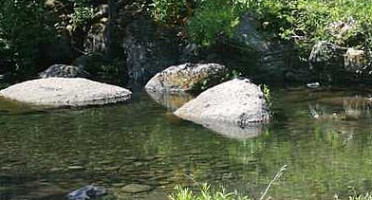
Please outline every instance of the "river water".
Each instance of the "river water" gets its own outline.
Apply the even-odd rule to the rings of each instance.
[[[0,99],[0,200],[21,199],[51,199],[55,200],[64,199],[68,192],[91,183],[106,187],[120,199],[166,199],[166,194],[170,193],[177,184],[196,188],[199,183],[209,182],[214,187],[224,186],[228,191],[236,190],[245,195],[258,198],[277,172],[283,165],[287,165],[287,169],[279,180],[272,185],[267,196],[276,199],[333,199],[335,194],[344,198],[354,192],[366,193],[372,189],[372,122],[369,97],[370,92],[354,88],[343,89],[329,88],[313,90],[304,88],[293,89],[272,89],[270,93],[272,116],[271,123],[260,130],[238,135],[229,132],[229,127],[221,134],[195,124],[179,119],[172,114],[171,110],[180,105],[185,97],[165,98],[167,102],[158,103],[143,91],[136,92],[132,101],[125,104],[79,109],[45,110],[34,108]],[[151,190],[143,193],[131,194],[123,192],[120,188],[133,183],[151,186]]]

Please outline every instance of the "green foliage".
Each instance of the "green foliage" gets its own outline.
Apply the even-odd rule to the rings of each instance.
[[[92,19],[94,14],[93,11],[93,7],[90,1],[88,0],[78,0],[74,1],[74,11],[72,15],[72,23],[73,29],[87,25],[91,19]]]
[[[35,62],[38,58],[39,54],[39,47],[40,43],[53,39],[53,29],[46,25],[50,22],[48,13],[44,7],[43,1],[24,0],[22,1],[4,0],[0,2],[0,54],[2,59],[6,58],[13,61],[17,64],[13,69],[26,75],[32,73],[35,69]]]
[[[152,14],[155,19],[159,21],[165,22],[172,23],[183,17],[185,17],[187,12],[187,1],[185,0],[154,0],[152,7],[153,7]]]
[[[187,0],[154,0],[154,17],[159,20],[166,22],[172,21],[176,18],[188,17],[187,29],[190,38],[199,44],[205,46],[213,44],[216,42],[220,34],[232,36],[234,29],[239,22],[240,15],[245,12],[250,12],[254,14],[261,23],[261,31],[268,33],[274,39],[281,39],[295,41],[298,45],[304,49],[309,49],[314,42],[320,40],[326,40],[340,45],[349,46],[357,46],[366,49],[372,49],[372,0],[359,1],[351,0],[242,0],[189,1],[194,5],[191,17],[187,16],[186,12],[188,7]],[[340,30],[346,27],[344,25],[351,27],[346,30]]]
[[[195,194],[190,190],[187,188],[183,188],[179,186],[176,186],[175,190],[177,191],[173,194],[169,196],[169,200],[247,200],[251,199],[246,196],[241,196],[236,192],[237,191],[228,193],[222,187],[222,191],[213,191],[210,186],[211,185],[205,184],[203,184],[200,189],[200,193],[196,194]]]
[[[195,13],[190,19],[187,26],[190,37],[196,42],[204,46],[208,46],[215,43],[217,39],[220,34],[231,36],[233,33],[234,29],[239,22],[240,12],[238,8],[234,2],[230,1],[220,0],[214,1],[208,1],[204,3],[197,9]]]
[[[262,85],[264,86],[261,86],[265,97],[269,104],[271,104],[271,97],[272,99],[270,89],[268,85],[264,84]]]
[[[347,0],[293,0],[272,0],[262,1],[246,0],[247,10],[255,11],[261,22],[266,22],[267,26],[263,26],[264,30],[270,32],[275,36],[279,36],[283,39],[296,41],[299,45],[307,48],[316,41],[321,40],[326,40],[340,45],[349,46],[358,46],[366,48],[371,48],[371,44],[372,0],[363,1]],[[350,28],[346,29],[347,25]]]

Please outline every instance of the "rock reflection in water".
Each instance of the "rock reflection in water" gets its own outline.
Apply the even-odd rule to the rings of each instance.
[[[157,103],[162,105],[171,111],[175,111],[176,110],[183,105],[195,97],[191,96],[193,95],[183,92],[174,93],[160,92],[151,92],[147,91],[148,95]]]
[[[353,97],[333,97],[323,98],[317,99],[316,104],[314,105],[309,104],[311,115],[315,118],[323,119],[344,120],[354,120],[366,118],[370,118],[370,109],[372,105],[372,102],[370,98],[357,96]]]
[[[33,112],[37,110],[40,110],[40,108],[28,104],[22,103],[12,100],[0,96],[0,114],[17,114]]]
[[[235,124],[229,123],[208,122],[203,122],[202,125],[207,128],[215,132],[228,138],[243,140],[259,136],[262,131],[262,125],[254,124],[250,126],[246,126],[242,127]]]

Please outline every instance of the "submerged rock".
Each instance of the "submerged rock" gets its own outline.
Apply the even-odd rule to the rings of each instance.
[[[84,187],[83,187],[72,192],[67,195],[67,199],[70,200],[88,200],[94,198],[103,196],[107,194],[107,192],[105,188],[97,186],[89,185]]]
[[[163,106],[172,111],[174,111],[195,97],[187,93],[181,92],[177,93],[157,92],[153,92],[149,91],[147,92],[152,99],[159,104],[163,105]]]
[[[196,91],[200,91],[219,83],[224,79],[226,73],[226,69],[224,65],[214,63],[204,64],[195,64],[187,63],[182,65],[172,66],[157,74],[147,83],[145,87],[147,91],[168,92],[179,92]]]
[[[131,97],[131,92],[127,89],[112,85],[97,82],[81,78],[48,78],[46,79],[39,79],[23,82],[9,87],[0,91],[1,96],[18,101],[31,104],[55,107],[69,107],[95,105],[101,105],[128,101]]]
[[[248,127],[242,127],[238,125],[228,123],[210,122],[204,122],[202,125],[206,128],[207,128],[225,137],[233,139],[243,140],[256,137],[261,134],[262,130],[262,125],[260,124],[252,125]]]
[[[151,190],[152,188],[151,186],[145,185],[133,184],[129,184],[131,185],[127,185],[122,188],[121,191],[129,193],[136,193],[147,192]]]
[[[224,123],[236,125],[242,127],[247,127],[268,122],[269,116],[267,104],[263,93],[259,87],[252,83],[247,79],[234,79],[213,87],[203,92],[196,98],[192,100],[174,112],[174,114],[181,118],[192,121],[199,124],[212,123]]]
[[[68,78],[85,77],[89,77],[89,73],[80,67],[68,65],[60,64],[56,64],[52,65],[47,69],[38,75],[41,78],[59,77]]]

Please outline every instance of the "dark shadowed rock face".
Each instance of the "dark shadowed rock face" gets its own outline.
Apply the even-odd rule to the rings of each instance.
[[[129,78],[134,82],[139,83],[145,83],[150,77],[168,67],[177,63],[179,55],[175,34],[168,34],[166,30],[162,30],[149,20],[145,19],[138,19],[130,23],[126,28],[126,35],[123,41],[124,54],[126,58],[126,64],[128,71]]]
[[[85,77],[89,77],[89,73],[82,69],[82,68],[75,66],[60,64],[55,64],[51,66],[46,70],[39,74],[39,77],[42,78],[58,77],[67,78]]]
[[[321,41],[314,45],[309,57],[310,69],[312,69],[318,71],[329,69],[338,68],[338,70],[342,70],[344,62],[344,57],[343,57],[347,50],[347,48],[344,48],[326,41]]]
[[[45,79],[39,79],[23,82],[9,87],[0,91],[0,95],[7,98],[29,104],[54,107],[70,107],[94,105],[101,105],[128,101],[131,97],[131,92],[127,89],[112,85],[105,84],[81,78],[47,78]]]
[[[95,23],[97,24],[93,24],[88,32],[84,42],[84,48],[85,52],[105,52],[106,50],[106,43],[107,38],[106,38],[105,34],[107,27],[106,23]]]
[[[352,48],[342,47],[331,43],[326,41],[320,41],[314,45],[311,53],[309,59],[310,69],[313,70],[319,74],[319,76],[327,76],[328,81],[363,80],[371,80],[372,76],[371,62],[369,56],[365,51]]]
[[[195,64],[187,63],[182,65],[172,66],[157,74],[147,83],[145,87],[147,91],[168,92],[179,92],[196,91],[200,91],[217,84],[223,81],[226,75],[227,70],[224,65],[214,63],[204,64]]]
[[[208,125],[206,124],[224,123],[241,127],[250,127],[262,124],[269,121],[269,114],[267,104],[263,93],[259,87],[252,83],[247,79],[234,79],[215,86],[205,91],[194,99],[190,101],[174,112],[174,114],[181,118],[192,121],[199,124]]]
[[[259,79],[265,81],[281,81],[285,79],[285,71],[292,70],[298,66],[298,52],[294,45],[277,41],[274,42],[268,39],[263,33],[262,28],[258,19],[252,12],[248,12],[241,16],[239,24],[238,24],[232,37],[227,40],[224,45],[230,47],[236,51],[232,54],[228,52],[224,53],[223,58],[227,66],[233,66],[237,64],[229,64],[229,62],[236,63],[245,67],[249,65],[250,70],[247,74],[255,74],[255,79]],[[233,61],[229,61],[230,58]]]

